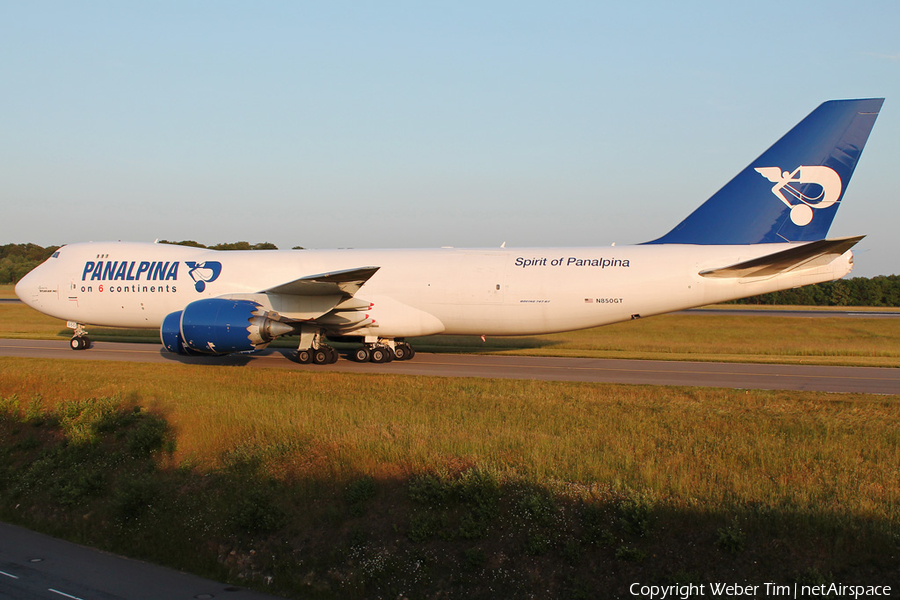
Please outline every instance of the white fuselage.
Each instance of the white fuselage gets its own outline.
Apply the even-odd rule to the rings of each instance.
[[[527,335],[581,329],[839,278],[849,272],[852,260],[849,251],[829,262],[772,276],[741,279],[704,278],[700,273],[766,255],[794,246],[790,244],[719,246],[677,244],[579,248],[382,250],[213,251],[174,245],[116,242],[71,244],[23,278],[15,288],[20,298],[37,310],[60,319],[85,324],[120,327],[159,328],[165,316],[197,300],[228,295],[253,294],[307,276],[372,266],[380,268],[354,296],[370,303],[372,325],[355,333],[391,337],[438,334]],[[191,273],[186,261],[196,266],[212,260],[222,265],[212,281],[208,270]]]

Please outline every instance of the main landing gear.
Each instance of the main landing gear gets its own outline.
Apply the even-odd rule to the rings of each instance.
[[[387,338],[372,338],[346,355],[348,359],[358,362],[386,363],[396,360],[400,361],[412,359],[415,353],[411,345],[405,342]],[[294,358],[299,364],[313,364],[322,365],[333,364],[339,357],[338,351],[326,343],[326,338],[323,332],[319,331],[301,332],[301,343]]]
[[[73,336],[70,341],[70,348],[73,350],[83,350],[92,347],[92,342],[88,336],[88,333],[81,324],[73,322],[67,322],[67,327],[74,329]]]
[[[301,328],[301,341],[294,359],[301,364],[310,364],[325,365],[335,363],[339,357],[338,352],[332,347],[326,343],[326,338],[323,331],[313,328]]]
[[[339,356],[338,352],[330,346],[322,344],[317,348],[311,348],[304,350],[298,350],[296,357],[298,363],[303,364],[315,364],[319,365],[332,364],[338,360]]]
[[[385,363],[394,360],[402,361],[411,359],[415,354],[415,350],[410,345],[404,342],[395,342],[392,340],[380,340],[378,343],[368,344],[358,348],[351,354],[351,358],[357,362],[362,362]]]

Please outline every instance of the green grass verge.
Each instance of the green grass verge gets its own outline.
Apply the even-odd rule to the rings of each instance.
[[[299,598],[392,597],[626,597],[630,582],[666,583],[719,581],[887,584],[900,580],[900,413],[897,397],[587,384],[248,370],[224,367],[53,361],[0,358],[0,517],[100,547]]]

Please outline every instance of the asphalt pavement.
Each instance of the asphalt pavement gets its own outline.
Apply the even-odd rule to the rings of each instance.
[[[800,390],[886,394],[900,394],[900,369],[889,368],[666,361],[456,354],[436,354],[420,352],[410,361],[396,361],[384,364],[358,363],[343,359],[332,365],[301,365],[291,360],[292,352],[285,349],[265,350],[255,354],[219,357],[183,356],[167,352],[160,345],[131,343],[95,342],[91,349],[76,351],[70,349],[67,341],[0,339],[0,356],[14,356],[64,360],[88,360],[242,366],[246,368],[276,368],[300,371],[329,371],[334,372],[518,379],[734,388],[743,389]]]
[[[176,600],[185,599],[272,600],[278,597],[220,583],[170,569],[86,547],[5,523],[0,523],[0,600]]]

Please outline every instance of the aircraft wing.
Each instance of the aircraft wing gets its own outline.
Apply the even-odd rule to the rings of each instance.
[[[376,296],[379,307],[377,311],[378,321],[372,314],[375,304],[374,298],[360,298],[355,295],[360,289],[381,267],[368,266],[303,277],[293,281],[269,288],[247,297],[270,311],[267,318],[296,326],[304,323],[309,327],[322,327],[329,335],[338,336],[354,335],[360,328],[370,330],[381,327],[381,321],[385,319],[396,326],[402,326],[408,333],[403,335],[427,335],[443,332],[444,324],[432,315],[391,298]],[[301,327],[301,345],[303,336],[313,334]]]
[[[307,276],[270,288],[261,291],[260,293],[305,296],[329,296],[340,295],[346,297],[351,297],[381,268],[376,266],[363,267]]]
[[[333,321],[336,315],[369,310],[371,302],[353,297],[361,288],[381,267],[368,266],[336,271],[307,276],[253,293],[237,293],[220,296],[220,298],[247,300],[254,302],[270,313],[268,319],[289,323],[315,320],[330,314]],[[355,315],[351,320],[360,320]]]
[[[800,268],[819,258],[840,256],[866,236],[849,237],[815,241],[758,258],[721,268],[700,271],[701,276],[712,278],[740,278],[769,276]]]

